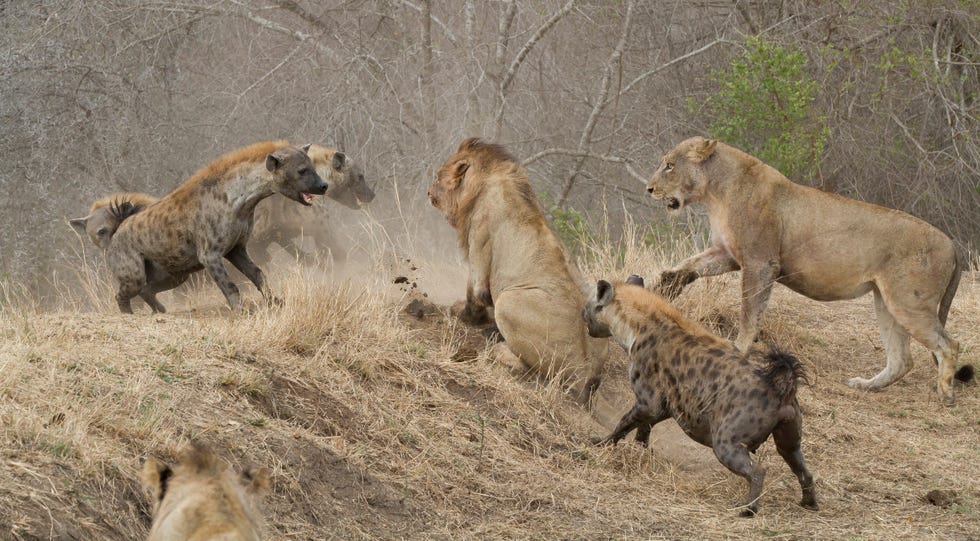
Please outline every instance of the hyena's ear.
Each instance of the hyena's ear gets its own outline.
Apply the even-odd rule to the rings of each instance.
[[[604,280],[599,280],[597,283],[596,293],[597,303],[597,307],[604,307],[608,305],[612,302],[614,295],[614,288],[610,283]]]
[[[269,492],[270,488],[270,475],[268,469],[264,467],[257,470],[251,469],[247,469],[242,472],[242,477],[246,485],[246,492],[251,495],[263,496]]]
[[[72,227],[81,234],[86,232],[87,222],[91,216],[87,216],[83,218],[70,219],[69,222]]]
[[[334,153],[332,161],[332,166],[334,170],[338,171],[338,172],[342,170],[347,160],[346,155],[342,152],[338,151]]]
[[[641,276],[633,274],[633,275],[628,276],[625,282],[631,285],[637,285],[641,287],[645,287],[644,280]]]
[[[708,159],[714,152],[717,144],[717,140],[707,139],[700,137],[695,138],[691,147],[686,154],[687,158],[694,163],[701,163]]]
[[[277,171],[287,159],[288,155],[284,150],[289,147],[285,147],[266,156],[266,167],[268,171],[273,172]]]
[[[312,145],[313,144],[309,143],[305,145],[301,147],[301,148],[305,154],[308,154],[310,149]]]
[[[155,459],[150,457],[144,462],[141,477],[142,486],[154,505],[163,499],[168,481],[173,474],[172,470],[167,464],[159,462]]]

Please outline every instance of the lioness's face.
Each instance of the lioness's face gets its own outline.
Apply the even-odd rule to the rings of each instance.
[[[276,189],[285,196],[306,206],[312,205],[315,195],[322,195],[327,191],[328,185],[318,174],[313,163],[307,154],[309,145],[301,149],[290,147],[283,147],[266,157],[266,168],[274,174]]]
[[[684,141],[669,151],[662,159],[660,165],[647,184],[646,189],[654,200],[666,201],[667,208],[673,211],[681,209],[689,204],[699,202],[703,191],[706,178],[703,168],[704,163],[713,153],[716,141],[696,137]]]

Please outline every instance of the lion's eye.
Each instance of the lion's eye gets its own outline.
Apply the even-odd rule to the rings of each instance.
[[[667,172],[672,171],[674,167],[674,164],[669,162],[666,162],[664,167],[664,171]]]

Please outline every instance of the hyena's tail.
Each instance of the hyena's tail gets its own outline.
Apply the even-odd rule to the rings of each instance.
[[[961,251],[954,248],[955,252],[955,265],[954,270],[943,296],[940,302],[938,310],[938,317],[941,324],[945,327],[946,322],[949,310],[954,297],[957,291],[963,269],[965,268],[965,262],[964,257]],[[961,382],[968,382],[972,380],[975,374],[975,368],[971,365],[967,364],[962,366],[954,373],[954,378]],[[938,360],[934,354],[933,357],[934,361],[938,364]]]
[[[765,364],[760,367],[758,372],[762,379],[782,397],[786,397],[795,394],[799,382],[809,384],[807,372],[801,362],[793,355],[774,348],[764,355]]]

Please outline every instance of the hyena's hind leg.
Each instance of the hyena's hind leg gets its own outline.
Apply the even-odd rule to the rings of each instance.
[[[754,516],[758,510],[758,501],[761,495],[766,472],[765,468],[759,465],[753,465],[748,450],[744,444],[736,443],[730,440],[723,443],[715,443],[713,449],[718,460],[731,471],[747,480],[749,484],[749,491],[743,505],[744,509],[740,514],[744,517]]]
[[[802,428],[802,419],[797,407],[795,418],[779,422],[773,430],[772,435],[778,452],[797,477],[802,491],[802,498],[800,505],[808,509],[817,510],[818,508],[813,478],[806,465],[801,450]]]
[[[116,297],[117,305],[122,313],[132,314],[131,299],[140,294],[146,284],[146,276],[143,258],[136,254],[115,254],[109,261],[111,270],[118,282]]]
[[[167,309],[156,299],[156,294],[174,289],[186,281],[188,275],[173,276],[165,272],[150,268],[147,273],[147,283],[140,293],[140,297],[149,305],[154,312],[165,313]]]

